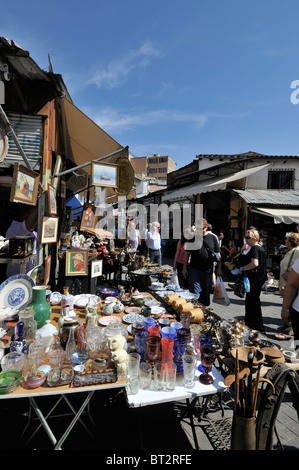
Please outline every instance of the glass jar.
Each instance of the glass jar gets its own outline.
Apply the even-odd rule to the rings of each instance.
[[[24,323],[24,327],[23,336],[27,341],[34,340],[36,334],[37,328],[37,323],[35,320],[35,312],[32,308],[28,308],[28,307],[23,310],[19,311],[18,315],[19,317],[19,321],[21,321]]]
[[[127,329],[123,323],[119,322],[111,322],[110,324],[106,326],[103,330],[103,336],[106,341],[107,346],[109,343],[108,339],[119,334],[125,337],[126,340],[127,340],[128,336],[128,332]],[[127,341],[125,341],[124,349],[127,349]]]

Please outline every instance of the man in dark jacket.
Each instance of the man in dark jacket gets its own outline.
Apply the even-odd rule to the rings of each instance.
[[[187,245],[182,273],[186,278],[187,274],[187,261],[191,253],[191,258],[189,266],[189,291],[199,295],[198,301],[205,306],[210,306],[210,295],[212,291],[212,279],[215,260],[214,260],[211,253],[217,253],[219,257],[216,267],[216,275],[221,277],[221,271],[220,250],[218,240],[212,233],[207,233],[209,223],[203,218],[196,222],[195,227],[197,235],[197,243],[191,242]],[[202,239],[202,243],[198,243],[198,242],[198,241]]]

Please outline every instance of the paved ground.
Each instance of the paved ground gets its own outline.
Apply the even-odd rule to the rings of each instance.
[[[78,422],[62,448],[72,450],[104,451],[105,455],[138,455],[143,448],[150,453],[190,454],[194,455],[194,440],[188,419],[182,419],[186,410],[185,404],[180,402],[136,409],[128,408],[124,393],[112,392],[102,392],[94,395],[91,404],[91,413],[95,422],[94,438],[90,437]],[[228,392],[224,397],[224,416],[222,416],[218,400],[211,402],[206,419],[200,419],[200,414],[202,410],[202,402],[198,402],[194,410],[194,420],[197,439],[200,450],[228,450],[230,445],[230,437],[232,413],[232,403],[231,396]],[[1,440],[1,449],[20,449],[24,450],[37,449],[51,449],[48,438],[42,429],[38,432],[33,441],[28,444],[20,436],[27,419],[27,400],[5,400],[1,403],[0,414],[2,423],[6,422],[4,436]],[[286,450],[299,450],[299,428],[298,419],[290,399],[290,394],[286,393],[277,421],[280,436]],[[268,338],[286,348],[290,348],[291,341],[277,342],[273,336],[280,324],[280,313],[281,297],[273,292],[266,293],[261,294],[264,321]],[[212,305],[216,314],[223,318],[237,318],[242,319],[244,315],[244,301],[236,297],[225,281],[231,303],[229,307],[222,307],[215,304]],[[59,438],[67,417],[53,419],[53,428]],[[52,399],[47,397],[41,407],[50,408]],[[79,400],[75,408],[82,404]],[[88,416],[83,419],[88,423]]]

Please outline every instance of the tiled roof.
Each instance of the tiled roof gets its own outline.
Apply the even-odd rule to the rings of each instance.
[[[238,154],[199,154],[195,156],[199,159],[206,158],[212,159],[215,158],[221,159],[223,158],[230,159],[259,158],[263,159],[268,158],[279,158],[294,159],[299,158],[299,155],[267,155],[258,153],[251,151],[247,152]]]

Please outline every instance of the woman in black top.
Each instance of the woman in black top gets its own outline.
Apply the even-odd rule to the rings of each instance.
[[[267,279],[266,260],[265,250],[263,249],[262,244],[259,239],[259,234],[257,230],[250,229],[246,231],[245,239],[251,250],[245,255],[241,256],[242,265],[239,269],[239,273],[244,273],[248,278],[250,282],[250,292],[246,292],[245,303],[245,324],[251,329],[257,330],[261,332],[265,332],[262,315],[260,299],[261,290],[262,286]]]

